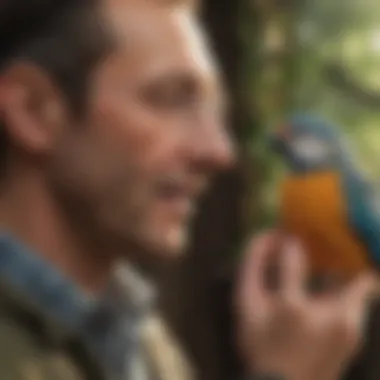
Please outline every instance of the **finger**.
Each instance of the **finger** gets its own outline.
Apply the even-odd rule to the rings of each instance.
[[[281,257],[281,270],[280,274],[282,282],[281,287],[281,293],[285,298],[294,300],[303,298],[306,293],[305,289],[307,276],[307,261],[301,245],[299,241],[291,237],[285,244]]]
[[[362,275],[347,286],[343,294],[343,307],[350,320],[357,325],[365,322],[368,311],[369,302],[380,295],[380,285],[379,278],[375,275],[371,273],[367,273]]]
[[[271,231],[254,238],[248,249],[245,257],[241,266],[240,275],[237,290],[237,299],[238,307],[243,308],[252,306],[256,310],[265,310],[269,295],[265,288],[265,275],[266,269],[272,249],[277,239],[278,233]]]
[[[342,289],[344,283],[342,278],[337,275],[326,273],[322,274],[315,274],[307,278],[307,290],[310,294],[319,296],[335,294]]]

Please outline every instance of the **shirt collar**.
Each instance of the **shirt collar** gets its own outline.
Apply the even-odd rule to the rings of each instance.
[[[6,234],[0,234],[0,281],[6,286],[16,291],[43,313],[47,318],[69,330],[78,331],[85,325],[89,317],[101,306],[114,309],[116,313],[126,313],[143,314],[150,308],[155,296],[152,286],[131,266],[127,264],[119,264],[115,270],[115,275],[102,297],[93,298],[83,293],[76,285],[66,278],[56,269],[19,241]]]

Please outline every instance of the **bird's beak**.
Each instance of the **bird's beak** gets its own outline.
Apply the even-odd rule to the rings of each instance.
[[[269,136],[269,143],[270,147],[274,152],[282,154],[285,150],[286,151],[289,144],[288,144],[290,140],[289,132],[289,128],[285,125],[281,125],[278,129]]]

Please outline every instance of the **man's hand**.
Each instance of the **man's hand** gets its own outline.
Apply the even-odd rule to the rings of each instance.
[[[243,264],[237,296],[239,344],[248,363],[255,371],[281,376],[286,380],[338,380],[349,362],[360,348],[365,330],[369,300],[378,292],[378,281],[374,275],[367,273],[345,287],[318,295],[308,293],[305,286],[308,275],[306,258],[297,242],[289,239],[281,241],[281,249],[277,252],[279,259],[279,275],[280,283],[276,291],[269,290],[265,285],[265,276],[269,260],[273,253],[274,245],[279,244],[279,233],[267,233],[254,240]]]

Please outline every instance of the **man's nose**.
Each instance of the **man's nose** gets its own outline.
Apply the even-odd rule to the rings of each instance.
[[[217,171],[230,169],[236,163],[236,148],[232,138],[225,128],[218,126],[219,127],[206,128],[202,131],[198,131],[190,141],[188,141],[192,160],[193,160],[196,165],[201,166],[206,170]]]

